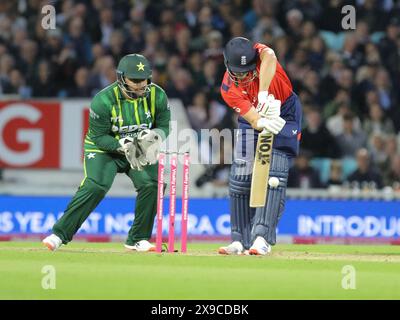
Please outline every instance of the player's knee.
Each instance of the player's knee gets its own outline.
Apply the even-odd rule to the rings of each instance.
[[[139,192],[144,190],[152,192],[157,192],[158,184],[158,182],[150,179],[143,181],[138,185],[137,186],[137,191]],[[164,186],[164,190],[166,185],[166,183]]]
[[[249,194],[251,185],[251,164],[248,162],[239,159],[234,161],[232,165],[230,174],[229,183],[229,190],[231,195],[239,194]]]
[[[94,180],[89,178],[85,180],[83,185],[90,193],[95,194],[103,194],[107,193],[111,186],[112,185],[107,185],[101,184]]]
[[[269,187],[272,189],[280,187],[281,188],[286,188],[288,176],[289,168],[289,160],[288,156],[284,153],[279,151],[274,150],[272,160],[271,166],[269,174]]]

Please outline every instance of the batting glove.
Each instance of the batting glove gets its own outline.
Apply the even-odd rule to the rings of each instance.
[[[268,93],[265,91],[258,93],[258,104],[256,109],[259,114],[263,117],[272,118],[278,117],[280,116],[280,112],[281,102],[280,100],[273,98],[275,97],[271,94],[270,94],[265,97],[265,93]]]
[[[279,117],[271,118],[267,118],[261,117],[257,122],[257,127],[265,129],[270,132],[276,135],[280,132],[286,123],[286,122],[283,118]]]

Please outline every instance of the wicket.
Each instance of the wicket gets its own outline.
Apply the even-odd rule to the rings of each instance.
[[[164,182],[165,166],[167,159],[167,155],[170,154],[170,189],[169,218],[168,241],[168,252],[175,252],[174,246],[175,236],[175,224],[176,202],[176,184],[178,164],[178,155],[183,154],[183,170],[182,193],[182,207],[181,230],[181,252],[185,253],[187,250],[187,234],[188,212],[189,182],[189,170],[190,158],[189,153],[183,153],[166,151],[164,152],[160,152],[158,162],[158,180],[157,203],[157,215],[156,252],[162,252],[162,235],[163,213],[164,187]]]

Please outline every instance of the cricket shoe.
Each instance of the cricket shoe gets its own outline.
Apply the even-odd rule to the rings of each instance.
[[[265,239],[263,237],[259,236],[255,239],[255,240],[252,246],[250,247],[249,252],[250,255],[266,255],[271,252],[271,245],[267,243]]]
[[[229,246],[220,247],[218,251],[219,254],[230,255],[243,255],[245,252],[244,248],[241,242],[237,241],[235,241],[228,245]]]
[[[42,240],[42,242],[48,249],[52,251],[56,251],[62,244],[62,240],[56,235],[55,234],[51,234],[51,235]]]
[[[129,249],[130,250],[141,252],[152,252],[156,251],[156,247],[146,240],[141,240],[132,245],[124,244],[125,248]]]

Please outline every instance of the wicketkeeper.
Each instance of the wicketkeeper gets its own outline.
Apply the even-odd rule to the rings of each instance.
[[[271,251],[271,246],[276,243],[276,228],[283,211],[285,203],[285,197],[290,159],[298,154],[302,114],[300,101],[292,89],[292,84],[277,59],[273,50],[264,44],[254,43],[243,37],[237,37],[230,40],[226,45],[224,51],[224,58],[226,70],[221,87],[221,94],[225,102],[241,115],[238,120],[239,130],[236,146],[234,161],[232,165],[229,184],[231,219],[231,228],[232,244],[219,249],[220,254],[244,254],[265,255]],[[279,184],[273,188],[269,188],[266,205],[260,208],[251,208],[249,204],[251,180],[258,177],[252,177],[253,165],[258,134],[263,128],[275,135],[272,154],[269,176],[279,178]]]
[[[139,251],[154,251],[155,247],[149,241],[153,227],[157,201],[157,159],[162,141],[169,135],[170,127],[170,111],[166,94],[162,88],[151,82],[152,72],[149,62],[144,56],[137,54],[130,54],[123,57],[120,61],[117,68],[117,81],[97,93],[93,99],[90,108],[89,129],[84,142],[84,178],[75,195],[66,209],[63,216],[53,226],[53,233],[42,241],[51,250],[56,250],[60,245],[69,243],[75,234],[89,215],[97,206],[110,188],[117,173],[124,173],[131,179],[137,191],[135,214],[135,218],[125,243],[126,248]]]

